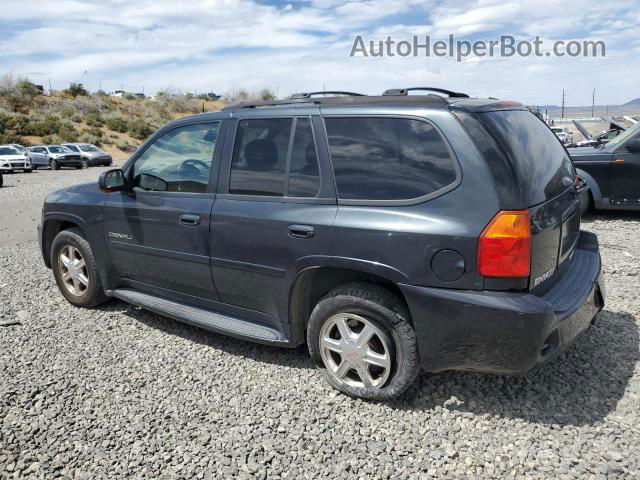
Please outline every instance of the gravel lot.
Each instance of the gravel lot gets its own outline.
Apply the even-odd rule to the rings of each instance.
[[[398,401],[386,404],[367,403],[342,396],[326,385],[310,364],[305,349],[285,350],[250,344],[203,331],[115,301],[94,310],[74,309],[59,295],[50,271],[44,267],[33,239],[44,193],[55,188],[97,177],[100,168],[81,171],[65,171],[6,176],[0,199],[4,212],[0,222],[0,323],[20,323],[0,328],[0,478],[210,478],[219,477],[298,478],[367,477],[379,478],[454,477],[640,477],[640,372],[638,368],[640,303],[640,214],[597,215],[585,220],[584,227],[600,234],[608,290],[607,307],[597,321],[572,349],[544,368],[521,378],[463,373],[426,374]]]

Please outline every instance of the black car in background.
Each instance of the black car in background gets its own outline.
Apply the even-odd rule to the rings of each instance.
[[[590,208],[598,210],[640,210],[640,124],[636,124],[600,146],[592,147],[568,148],[570,154],[578,174],[586,183],[589,187],[589,191],[583,199],[583,210]]]

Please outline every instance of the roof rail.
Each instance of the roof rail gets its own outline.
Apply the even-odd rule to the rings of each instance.
[[[311,92],[295,93],[288,98],[293,99],[310,98],[314,96],[326,96],[330,95],[333,96],[337,95],[348,96],[365,96],[364,94],[352,92],[344,91],[319,91],[315,92]]]
[[[411,91],[429,91],[444,94],[449,97],[464,98],[470,98],[467,94],[439,88],[429,87],[413,87],[409,88],[397,89],[392,89],[386,90],[383,94],[383,96],[406,96]]]

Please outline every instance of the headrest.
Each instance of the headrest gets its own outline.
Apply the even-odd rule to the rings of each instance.
[[[248,169],[261,171],[269,170],[278,162],[278,153],[276,145],[272,141],[263,139],[258,139],[252,141],[245,146],[245,159],[249,168]]]

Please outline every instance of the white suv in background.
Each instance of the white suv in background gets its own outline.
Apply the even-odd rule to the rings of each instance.
[[[560,140],[564,145],[567,145],[573,143],[573,134],[567,129],[563,127],[550,127],[553,132]]]
[[[28,157],[13,146],[7,145],[0,145],[0,172],[7,172],[12,173],[16,170],[21,170],[27,173],[32,172],[33,168],[31,161]]]

